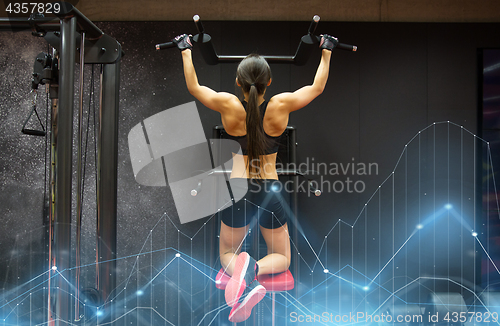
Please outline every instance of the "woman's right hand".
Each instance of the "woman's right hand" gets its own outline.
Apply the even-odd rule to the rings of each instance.
[[[331,51],[339,44],[338,39],[334,37],[327,34],[323,34],[325,35],[321,35],[321,39],[319,47],[322,49],[325,49]]]

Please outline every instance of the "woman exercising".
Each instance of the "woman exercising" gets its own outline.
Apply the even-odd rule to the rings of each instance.
[[[255,54],[251,54],[241,61],[236,72],[236,83],[242,90],[244,101],[240,101],[235,95],[224,92],[218,92],[199,84],[192,60],[192,46],[190,36],[184,34],[176,37],[173,41],[181,51],[185,78],[189,92],[205,106],[220,113],[222,122],[228,138],[239,142],[243,154],[233,154],[233,165],[230,179],[236,178],[246,180],[248,188],[244,199],[254,205],[245,205],[245,200],[240,200],[231,207],[222,211],[219,247],[221,265],[231,277],[225,289],[225,298],[228,305],[232,307],[229,317],[230,322],[242,322],[250,316],[252,308],[265,296],[266,290],[257,280],[258,275],[284,272],[289,268],[291,257],[287,220],[281,196],[269,190],[277,185],[281,190],[276,169],[276,162],[279,140],[287,126],[290,113],[304,107],[323,92],[328,78],[331,52],[338,43],[337,39],[328,35],[322,35],[320,45],[322,56],[312,85],[305,86],[291,93],[283,93],[273,96],[268,102],[264,98],[267,86],[271,84],[272,78],[270,68],[265,59]],[[247,252],[240,252],[242,243],[247,234],[251,220],[257,215],[260,229],[267,246],[267,256],[256,262]],[[232,215],[239,209],[246,213]],[[260,207],[259,213],[256,206]]]

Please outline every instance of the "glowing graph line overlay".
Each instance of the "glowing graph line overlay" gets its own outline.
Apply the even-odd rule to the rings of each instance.
[[[381,312],[388,305],[397,303],[427,305],[426,298],[421,292],[432,293],[443,285],[451,291],[473,294],[478,306],[485,305],[479,296],[485,289],[475,293],[472,286],[464,285],[469,277],[463,269],[463,264],[473,264],[476,250],[484,252],[496,273],[500,273],[488,249],[479,238],[475,227],[482,218],[475,213],[476,199],[477,181],[484,178],[488,179],[486,193],[494,192],[493,205],[499,207],[489,144],[460,126],[450,122],[434,123],[419,132],[406,144],[392,172],[373,193],[352,223],[349,218],[334,218],[331,227],[327,225],[320,248],[300,225],[300,220],[294,220],[306,245],[301,245],[298,239],[292,239],[292,248],[299,253],[300,262],[310,273],[301,273],[301,279],[296,281],[297,297],[291,291],[277,295],[278,320],[287,323],[290,311],[303,315],[342,314],[348,311]],[[190,236],[165,213],[156,222],[148,234],[138,254],[119,258],[118,262],[127,272],[109,300],[116,308],[116,315],[112,320],[119,324],[145,324],[153,322],[159,325],[218,325],[220,320],[226,319],[229,310],[219,292],[214,290],[215,276],[219,268],[218,260],[207,265],[208,259],[199,257],[199,248],[193,248],[193,242],[207,236],[207,223],[218,223],[215,213],[197,230]],[[46,307],[31,302],[35,297],[46,296],[46,280],[41,281],[50,272],[46,271],[30,280],[7,290],[5,282],[0,297],[0,325],[18,325],[29,324],[36,319],[31,315],[46,313]],[[449,251],[441,251],[448,244],[439,242],[440,237],[460,247],[460,273],[454,275]],[[177,231],[177,244],[158,246],[155,240],[172,225]],[[479,175],[475,156],[487,157],[479,162],[488,162],[486,175]],[[93,318],[106,314],[101,305],[91,306],[82,301],[83,306],[94,312]],[[179,303],[174,311],[158,304],[158,299]],[[53,272],[52,279],[65,275],[66,282],[71,283],[71,278],[67,276],[72,270]],[[418,257],[418,267],[409,266],[408,258]],[[266,297],[261,303],[269,312],[270,299]],[[436,265],[428,270],[422,257]],[[389,239],[386,245],[379,240],[371,243],[369,238]],[[382,221],[392,221],[393,227],[382,225]],[[483,237],[487,239],[489,230],[483,230]],[[46,321],[34,322],[38,325],[45,325]],[[397,236],[394,229],[404,230]],[[35,319],[26,322],[28,314]],[[307,254],[312,257],[313,263],[306,258]],[[328,258],[327,249],[334,258]],[[457,243],[452,241],[458,238],[463,239]],[[95,268],[92,264],[81,267]],[[433,252],[424,252],[431,247]],[[359,256],[365,259],[354,260]]]

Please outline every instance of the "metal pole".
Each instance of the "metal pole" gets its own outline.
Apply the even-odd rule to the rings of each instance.
[[[98,185],[97,252],[98,265],[97,270],[97,288],[102,295],[105,320],[112,317],[113,311],[109,302],[111,293],[116,287],[116,276],[117,218],[117,178],[118,156],[118,122],[119,100],[120,58],[113,64],[107,64],[103,65],[101,81],[101,88],[98,157]]]
[[[50,135],[51,139],[50,154],[50,164],[49,205],[48,246],[49,250],[48,255],[48,263],[49,273],[48,273],[47,314],[48,325],[53,326],[53,316],[51,288],[52,288],[52,277],[55,273],[50,267],[55,266],[53,248],[55,213],[55,194],[56,166],[55,157],[56,159],[57,129],[58,103],[58,97],[59,85],[54,82],[50,83],[49,94],[51,101],[51,131]],[[59,60],[59,52],[53,48],[52,51],[52,56],[53,60],[52,67],[55,70],[54,62]]]
[[[269,63],[294,63],[294,57],[292,56],[280,56],[262,55],[262,57],[266,59]],[[216,63],[235,63],[239,62],[245,58],[247,56],[239,55],[218,55],[218,62]],[[205,34],[203,35],[207,35],[209,34]]]
[[[31,30],[35,26],[42,29],[46,31],[60,31],[60,20],[57,18],[38,18],[31,20],[28,18],[21,18],[11,17],[7,18],[3,17],[0,17],[0,31],[16,31]]]
[[[56,170],[55,209],[56,213],[54,227],[54,260],[58,273],[57,279],[58,287],[54,292],[55,300],[56,325],[69,322],[70,317],[69,296],[69,272],[71,256],[70,252],[71,240],[72,167],[73,110],[74,90],[74,66],[76,35],[76,17],[61,19],[61,42],[60,67],[60,81],[57,140],[56,149]]]
[[[80,295],[81,253],[81,237],[82,215],[82,201],[83,197],[82,188],[82,149],[83,127],[82,128],[83,120],[83,103],[84,81],[84,65],[85,43],[85,32],[81,32],[80,57],[80,78],[79,82],[80,96],[79,102],[78,137],[77,162],[77,209],[76,232],[76,264],[75,287],[75,321],[80,321],[80,315],[79,308],[80,306]]]
[[[53,305],[51,292],[52,286],[52,277],[57,273],[50,268],[55,265],[53,248],[55,213],[55,185],[56,175],[55,166],[56,151],[57,137],[56,139],[57,131],[57,124],[58,102],[57,93],[58,85],[55,86],[51,84],[51,91],[54,91],[55,97],[52,97],[51,102],[51,118],[52,122],[51,137],[51,160],[50,177],[49,208],[50,206],[49,215],[49,237],[48,239],[49,251],[48,255],[49,259],[48,269],[49,267],[48,280],[48,291],[47,295],[48,301],[48,325],[52,326],[54,318],[52,306]]]
[[[290,135],[289,144],[289,149],[290,161],[294,167],[297,167],[297,162],[296,149],[297,145],[296,134],[296,128],[289,128]],[[291,197],[292,201],[292,206],[294,217],[298,221],[298,196],[299,182],[299,178],[298,174],[293,177],[294,189],[293,193]],[[300,279],[299,260],[297,252],[294,256],[294,271],[295,279]],[[293,237],[298,244],[299,239],[298,234],[298,230],[297,226],[294,226],[293,231]],[[296,297],[298,294],[298,287],[295,287],[296,291]]]

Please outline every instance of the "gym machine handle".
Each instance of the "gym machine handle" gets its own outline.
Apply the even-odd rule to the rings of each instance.
[[[338,43],[335,49],[345,50],[354,52],[357,51],[357,46],[345,44],[343,43]],[[321,40],[321,36],[317,36],[318,42]]]
[[[335,47],[342,50],[353,51],[353,52],[357,51],[357,46],[351,45],[340,43]]]
[[[177,47],[175,46],[177,45],[173,42],[165,42],[167,43],[156,44],[155,46],[156,50],[161,50],[171,48]]]
[[[43,131],[30,129],[26,129],[24,127],[21,131],[23,134],[35,136],[44,136],[47,134]]]
[[[194,15],[193,18],[194,23],[195,21],[195,25],[197,29],[199,34],[203,34],[204,32],[204,27],[200,19],[199,15]]]
[[[309,192],[314,193],[314,195],[318,197],[322,194],[322,191],[317,188],[314,183],[313,179],[307,177],[309,172],[313,172],[314,171],[310,171],[290,170],[286,170],[278,169],[277,171],[278,175],[297,176],[301,176],[308,180]]]
[[[314,36],[314,33],[318,24],[321,18],[317,15],[315,15],[312,20],[310,26],[309,25],[308,35]],[[342,43],[338,43],[336,47],[338,49],[352,51],[357,51],[357,46],[350,45]],[[321,36],[317,37],[318,42],[322,41],[321,40]]]
[[[200,15],[194,15],[193,18],[194,21],[199,34],[203,34],[204,32],[204,28],[199,16]],[[161,50],[176,47],[176,46],[174,42],[165,42],[167,43],[163,43],[157,44],[155,46],[156,50]]]

